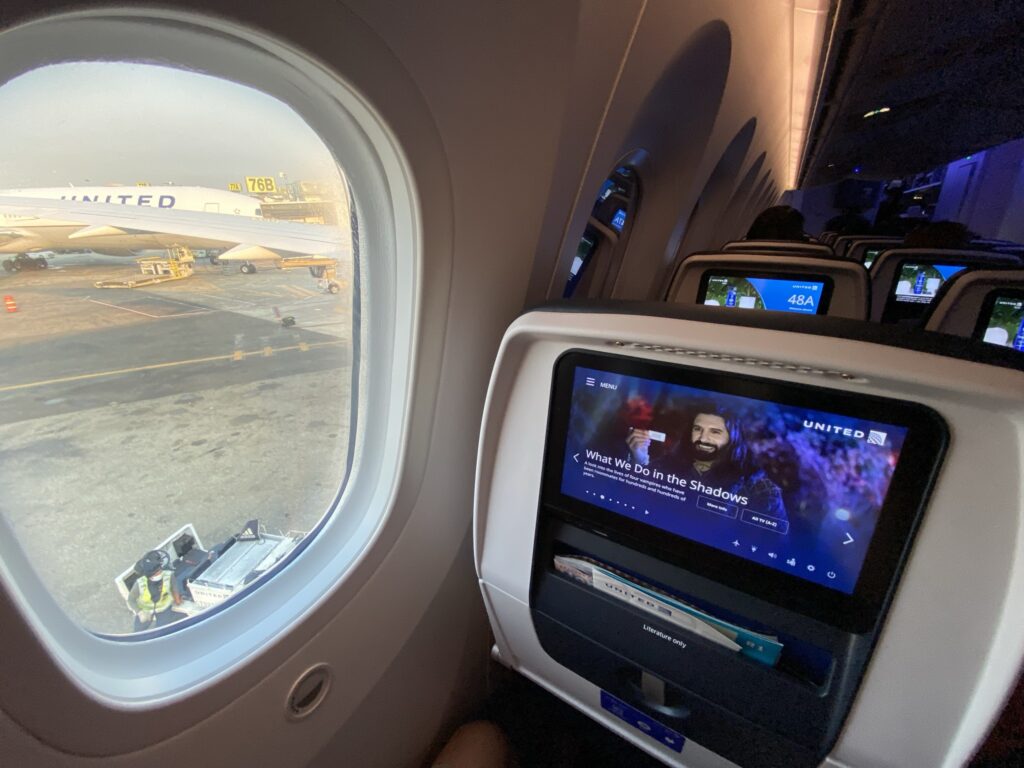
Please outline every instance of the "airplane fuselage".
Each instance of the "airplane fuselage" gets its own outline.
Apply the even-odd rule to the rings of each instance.
[[[119,186],[28,188],[0,190],[0,196],[104,203],[143,207],[233,214],[247,216],[260,216],[260,200],[239,193],[205,187],[168,185],[157,187]]]
[[[74,238],[75,233],[83,229],[82,224],[41,219],[35,219],[17,227],[27,229],[26,235],[0,244],[0,253],[11,254],[53,250],[93,250],[113,255],[131,256],[142,250],[171,248],[182,244],[182,237],[158,233],[133,233],[120,235],[89,236]],[[220,240],[189,237],[188,246],[194,248],[222,248],[225,244]]]
[[[0,254],[28,253],[45,250],[95,250],[116,255],[131,255],[140,250],[169,248],[182,244],[182,237],[154,232],[124,232],[98,231],[81,223],[16,212],[0,213]],[[261,218],[260,201],[242,194],[203,187],[167,186],[163,187],[65,187],[1,190],[0,196],[117,205],[128,207],[226,214],[255,218]],[[187,245],[197,248],[223,248],[223,240],[189,237]]]

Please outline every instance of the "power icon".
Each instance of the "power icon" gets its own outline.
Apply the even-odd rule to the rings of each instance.
[[[825,575],[830,579],[835,579],[837,575],[835,571],[829,571]]]

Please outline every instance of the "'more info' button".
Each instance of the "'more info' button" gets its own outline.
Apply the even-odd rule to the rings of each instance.
[[[699,496],[697,502],[698,508],[732,518],[737,518],[737,507],[733,505],[705,496]]]

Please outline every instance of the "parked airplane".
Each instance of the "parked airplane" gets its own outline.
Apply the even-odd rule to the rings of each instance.
[[[239,193],[197,186],[94,186],[90,187],[55,187],[0,190],[0,197],[19,197],[115,204],[129,206],[222,213],[255,217],[261,216],[260,201]]]
[[[444,0],[309,0],[305,3],[7,0],[0,15],[0,90],[26,74],[83,62],[165,67],[239,85],[245,99],[258,91],[295,111],[343,168],[353,190],[355,279],[345,334],[288,326],[244,297],[160,315],[175,299],[144,294],[129,312],[71,298],[51,314],[67,326],[44,345],[23,320],[42,293],[34,276],[0,275],[8,309],[0,318],[0,766],[16,768],[253,768],[414,768],[431,764],[463,722],[493,721],[436,762],[442,768],[534,768],[950,768],[1024,765],[1019,675],[1024,663],[1024,355],[1023,285],[1013,243],[1024,242],[1021,44],[1024,4],[985,0]],[[213,243],[320,254],[334,234],[239,213],[162,207],[155,187],[121,200],[0,199],[7,246],[126,248]],[[134,634],[90,628],[61,607],[93,598],[77,567],[103,560],[103,591],[131,566],[155,584],[137,592],[139,613],[171,611],[182,590],[202,591],[200,568],[273,497],[273,514],[318,519],[280,562],[248,583],[248,568],[202,613]],[[84,77],[71,95],[46,101],[47,129],[68,118],[62,150],[118,153],[116,136],[83,148],[62,98],[89,106],[110,89]],[[987,251],[902,245],[912,227],[950,218],[990,241]],[[168,88],[174,139],[188,127],[218,134],[225,104]],[[845,260],[827,243],[877,228],[902,246],[851,244]],[[140,452],[147,441],[165,440],[166,454],[131,472],[109,457]],[[801,209],[803,224],[776,210],[774,236],[750,231],[761,211],[784,201]],[[15,97],[0,104],[0,181],[9,161]],[[148,565],[145,553],[188,522],[210,549],[176,538]],[[149,525],[161,531],[122,559],[109,551]],[[53,173],[54,147],[28,139],[40,175]],[[136,361],[92,364],[121,345],[143,350]],[[243,506],[230,526],[193,512]],[[148,86],[138,77],[115,101],[132,104]],[[108,328],[84,314],[96,307],[118,313]],[[108,504],[74,504],[99,487]],[[142,483],[155,490],[137,503],[124,503]],[[55,376],[46,367],[63,356],[74,362]],[[203,471],[180,471],[187,456]]]
[[[242,262],[244,267],[258,261],[279,259],[283,256],[334,253],[343,250],[342,234],[338,227],[261,219],[260,202],[242,194],[200,187],[93,187],[0,190],[0,253],[17,254],[68,249],[93,250],[111,255],[132,256],[144,250],[184,247],[195,249],[224,249],[218,260]]]

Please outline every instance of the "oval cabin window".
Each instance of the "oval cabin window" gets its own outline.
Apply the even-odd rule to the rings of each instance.
[[[81,62],[40,67],[0,85],[4,132],[0,155],[0,291],[5,301],[0,334],[0,513],[60,607],[83,627],[98,634],[124,635],[188,623],[271,574],[313,532],[339,496],[349,467],[354,360],[354,220],[345,173],[323,141],[290,106],[259,90],[197,72],[143,63]]]

